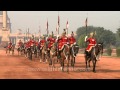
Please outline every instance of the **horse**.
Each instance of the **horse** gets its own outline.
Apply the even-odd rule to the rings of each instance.
[[[14,54],[15,44],[12,44],[10,48],[6,47],[6,54],[7,54],[9,50],[9,55],[11,50],[13,56]]]
[[[77,55],[79,50],[79,46],[77,44],[73,44],[72,46],[71,44],[70,51],[70,57],[69,57],[71,61],[71,67],[72,65],[74,69],[75,59],[76,55]]]
[[[93,47],[92,48],[90,52],[86,52],[85,50],[85,55],[86,53],[85,57],[86,69],[88,67],[87,64],[88,62],[89,64],[89,68],[90,66],[90,61],[92,61],[93,65],[93,72],[96,72],[96,68],[95,70],[96,66],[97,59],[96,58],[101,54],[102,56],[103,52],[103,43],[99,43]]]
[[[70,50],[70,46],[66,44],[65,43],[61,51],[60,50],[61,59],[60,57],[61,68],[64,73],[64,65],[66,59],[67,62],[67,72],[69,72],[69,60]]]
[[[25,54],[25,47],[23,42],[17,49],[18,53],[19,56],[19,51],[21,55],[24,54]]]
[[[37,57],[37,52],[36,45],[35,44],[30,44],[32,45],[28,48],[28,52],[29,58],[31,61],[34,53],[35,57]]]
[[[42,48],[41,46],[40,53],[40,62],[44,61],[42,62],[44,62],[46,58],[46,63],[47,61],[47,46],[46,42],[43,46]]]
[[[49,63],[50,66],[51,64],[54,69],[55,67],[54,63],[55,65],[55,60],[57,60],[57,47],[56,43],[53,43],[53,44],[50,51],[50,58],[48,59]]]

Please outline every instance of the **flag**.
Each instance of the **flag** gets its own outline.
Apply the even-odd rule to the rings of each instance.
[[[60,18],[58,14],[58,27],[60,27]]]
[[[66,27],[67,30],[69,26],[68,21],[67,20]]]
[[[87,26],[88,20],[87,19],[89,18],[86,18],[85,23],[86,28]]]

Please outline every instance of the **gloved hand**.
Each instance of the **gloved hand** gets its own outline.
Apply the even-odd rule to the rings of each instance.
[[[73,44],[76,45],[76,42]]]
[[[89,36],[85,36],[85,43],[86,41],[88,37]]]
[[[57,35],[57,39],[59,36],[60,35]]]

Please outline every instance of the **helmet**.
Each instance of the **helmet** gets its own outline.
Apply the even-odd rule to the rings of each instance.
[[[93,37],[94,35],[94,33],[92,31],[90,34],[90,37]]]
[[[74,36],[74,34],[72,30],[71,36]]]
[[[42,40],[43,39],[46,37],[42,36]]]

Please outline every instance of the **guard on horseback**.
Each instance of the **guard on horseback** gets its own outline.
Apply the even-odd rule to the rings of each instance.
[[[85,57],[86,55],[89,56],[90,52],[91,51],[93,47],[95,47],[97,43],[95,37],[94,38],[95,33],[91,32],[90,35],[89,39],[86,35],[85,40],[85,42],[89,42],[89,43],[86,49],[85,50]],[[96,59],[98,60],[97,56]]]
[[[76,43],[76,39],[75,39],[73,31],[72,30],[71,36],[69,38],[70,50],[70,54],[72,54],[73,52],[74,57],[75,57],[79,50],[79,47]]]
[[[62,50],[63,49],[65,44],[69,44],[68,37],[66,36],[66,32],[64,28],[64,33],[63,31],[61,38],[59,35],[58,38],[57,42],[58,44],[58,58],[62,57],[61,56],[61,54],[60,54]]]
[[[22,43],[21,38],[18,43],[18,48],[22,46],[23,42]]]
[[[46,41],[44,36],[42,36],[42,39],[40,41],[40,49],[42,49]]]
[[[69,38],[70,47],[71,47],[76,44],[76,39],[75,39],[73,31],[72,30],[71,36]]]
[[[11,39],[9,43],[8,41],[8,47],[6,48],[12,48],[12,44]]]
[[[50,50],[53,44],[54,44],[56,40],[53,35],[53,34],[48,36],[50,37],[47,39],[48,43],[48,50]]]
[[[30,43],[30,46],[33,46],[35,43],[33,34],[31,39],[30,37],[29,45]]]

